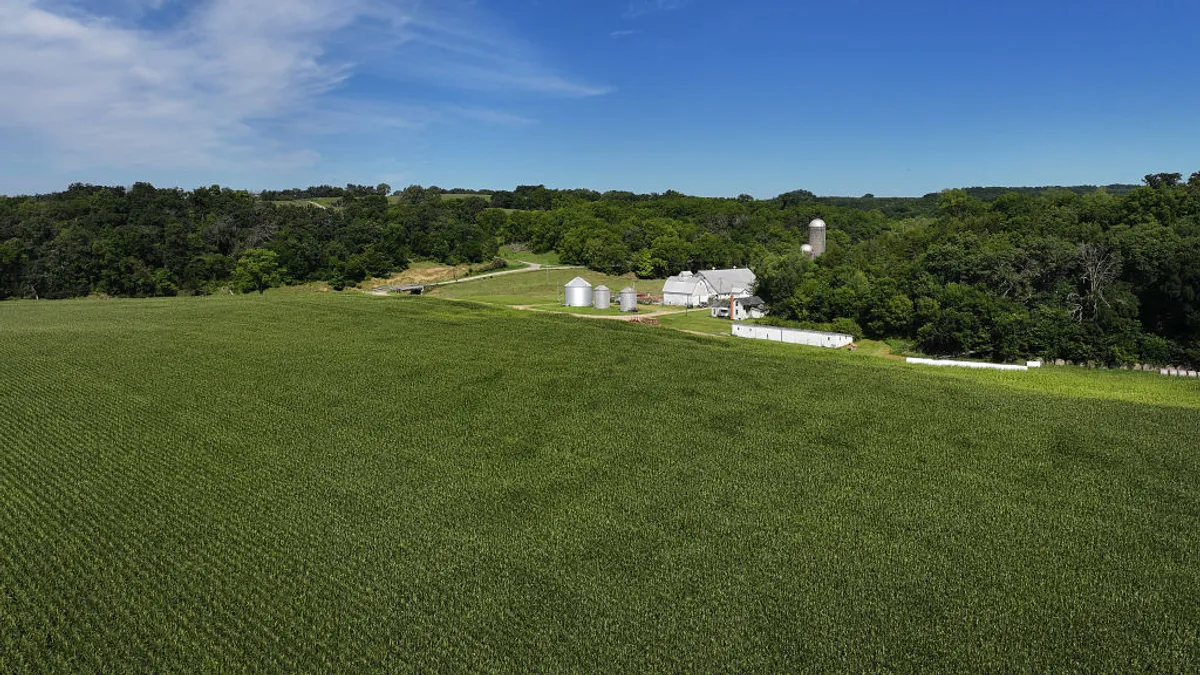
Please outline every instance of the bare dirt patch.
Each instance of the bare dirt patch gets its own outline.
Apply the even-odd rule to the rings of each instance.
[[[364,287],[371,288],[382,286],[413,284],[427,284],[450,280],[464,276],[469,273],[470,267],[466,265],[458,266],[428,264],[426,265],[415,265],[404,271],[384,279],[373,279],[364,283]]]

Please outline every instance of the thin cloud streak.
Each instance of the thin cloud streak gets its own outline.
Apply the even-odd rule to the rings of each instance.
[[[629,5],[624,15],[627,18],[636,18],[650,14],[678,10],[682,8],[686,5],[686,0],[632,0]]]

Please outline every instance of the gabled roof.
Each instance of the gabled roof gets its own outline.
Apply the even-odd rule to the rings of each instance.
[[[565,285],[568,288],[578,288],[582,287],[591,288],[593,284],[591,284],[582,278],[577,276]]]
[[[746,291],[752,290],[757,278],[749,268],[735,268],[722,270],[703,270],[696,275],[705,280],[714,293],[721,294],[732,293],[739,290]]]
[[[738,298],[734,302],[745,307],[756,307],[765,305],[765,302],[757,296],[748,296],[750,297]]]
[[[685,276],[681,275],[670,277],[666,280],[663,290],[663,294],[673,293],[677,293],[690,295],[694,293],[697,286],[703,283],[702,279],[697,276]]]

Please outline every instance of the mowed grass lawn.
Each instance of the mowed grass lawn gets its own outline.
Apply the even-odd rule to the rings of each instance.
[[[564,285],[577,276],[581,276],[594,286],[606,285],[612,290],[614,302],[618,299],[619,291],[628,286],[633,286],[641,292],[661,292],[663,280],[638,280],[631,275],[616,277],[581,268],[539,270],[499,276],[460,284],[452,284],[438,287],[432,291],[433,295],[449,298],[508,305],[543,305],[561,302]]]
[[[693,308],[684,312],[660,317],[661,325],[680,330],[684,330],[713,335],[732,336],[732,324],[731,320],[712,317],[709,308]]]
[[[264,297],[2,303],[0,319],[0,671],[584,671],[1194,671],[1200,664],[1200,383],[1139,373],[945,373],[858,355],[744,340],[704,338],[658,328],[415,298],[267,293]]]
[[[534,253],[530,251],[517,251],[507,246],[502,246],[497,254],[501,257],[511,261],[521,261],[535,263],[552,266],[560,264],[557,252],[552,251],[541,253]]]

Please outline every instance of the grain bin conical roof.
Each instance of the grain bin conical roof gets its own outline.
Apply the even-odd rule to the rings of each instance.
[[[577,276],[565,285],[568,288],[591,288],[593,284],[591,284],[581,277]]]

